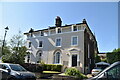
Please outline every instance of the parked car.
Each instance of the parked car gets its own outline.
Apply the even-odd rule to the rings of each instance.
[[[0,80],[36,80],[35,74],[28,71],[24,68],[18,64],[2,63],[0,63],[0,77],[1,79]]]
[[[99,67],[94,67],[96,68],[92,69],[91,73],[93,77],[94,76],[98,74],[98,73],[102,71],[103,70]]]
[[[94,69],[93,68],[91,72],[92,76],[94,76],[101,72],[103,70],[107,67],[111,65],[110,64],[105,62],[98,62],[97,64],[96,62],[96,67]]]
[[[96,76],[86,80],[120,80],[120,61],[119,61],[117,62],[116,62],[111,65],[105,69],[97,75]]]

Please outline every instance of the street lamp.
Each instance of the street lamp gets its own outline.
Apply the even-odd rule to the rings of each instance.
[[[4,55],[3,50],[5,44],[5,40],[7,32],[8,29],[9,31],[8,25],[5,29],[4,40],[3,39],[2,51],[1,50],[2,54],[3,55]]]

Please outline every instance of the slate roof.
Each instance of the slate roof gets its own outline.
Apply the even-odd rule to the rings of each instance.
[[[56,27],[57,26],[54,26],[44,29],[33,31],[34,32],[44,31],[50,29],[55,29]],[[74,25],[78,25],[83,24],[85,23],[76,23],[78,24],[73,24],[61,26],[59,27],[66,27]],[[27,32],[23,34],[28,34],[30,32]]]

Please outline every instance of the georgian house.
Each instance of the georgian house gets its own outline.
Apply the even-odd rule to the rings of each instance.
[[[31,27],[31,30],[28,32],[24,33],[27,37],[27,45],[28,51],[31,53],[27,56],[26,57],[26,62],[33,63],[37,63],[40,61],[42,61],[47,64],[61,64],[68,67],[76,67],[81,70],[81,72],[85,73],[89,73],[94,66],[94,57],[98,52],[97,42],[94,35],[90,29],[85,19],[83,19],[82,23],[73,24],[67,25],[62,26],[62,21],[60,17],[58,15],[57,18],[55,20],[55,26],[46,28],[47,29],[38,30],[34,31]]]

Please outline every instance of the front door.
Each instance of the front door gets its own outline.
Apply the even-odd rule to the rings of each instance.
[[[72,55],[72,67],[77,66],[77,55]]]

